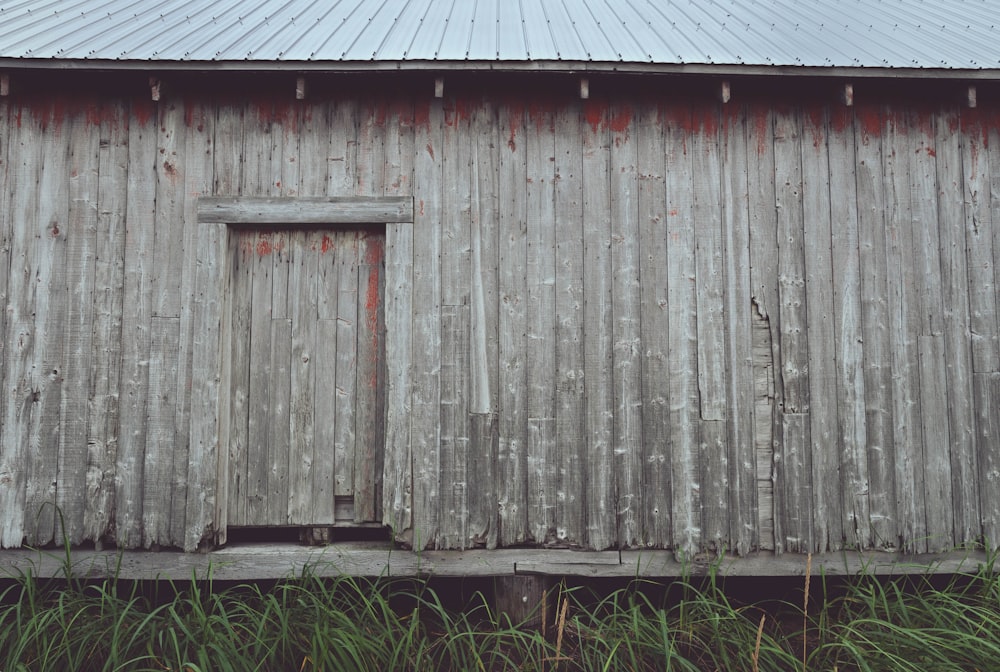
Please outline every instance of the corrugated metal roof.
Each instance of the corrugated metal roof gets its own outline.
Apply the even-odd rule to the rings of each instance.
[[[777,65],[862,68],[1000,69],[1000,0],[157,0],[0,0],[0,60],[134,61],[159,63],[238,63],[266,67],[330,63],[339,65],[436,61],[442,63],[539,63],[553,67],[566,62],[625,64],[760,66]]]

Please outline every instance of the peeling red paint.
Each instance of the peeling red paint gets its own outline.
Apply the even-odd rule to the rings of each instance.
[[[825,143],[825,134],[824,111],[822,107],[818,105],[811,105],[805,110],[809,125],[808,129],[811,135],[813,147],[818,149]],[[837,132],[842,132],[849,122],[849,120],[843,110],[836,110],[831,112],[830,121],[831,128]]]
[[[434,150],[431,144],[432,143],[427,143],[426,148],[426,149],[432,160],[436,159],[435,158]]]
[[[770,120],[767,108],[762,106],[754,108],[752,115],[754,130],[757,140],[757,152],[759,156],[767,153],[768,148],[767,143]]]
[[[324,234],[322,238],[321,249],[322,253],[325,254],[331,250],[336,248],[334,242],[328,235]]]
[[[694,107],[694,115],[691,121],[691,133],[698,132],[699,126],[702,133],[707,136],[713,137],[718,135],[720,124],[720,114],[716,105],[699,105]]]
[[[424,216],[425,212],[425,203],[423,199],[419,199],[419,205],[418,212],[420,216]]]
[[[524,114],[524,109],[522,105],[516,104],[511,106],[508,114],[509,134],[507,145],[511,151],[516,151],[516,138],[523,128]]]
[[[427,130],[430,129],[430,100],[420,100],[414,105],[413,116],[413,123],[414,127],[421,127]]]
[[[620,107],[614,108],[610,111],[607,121],[608,128],[615,133],[627,133],[630,128],[634,113],[632,107],[625,105]]]
[[[272,254],[274,250],[274,248],[268,237],[261,235],[256,244],[256,251],[259,256],[263,257]]]
[[[529,118],[534,122],[537,131],[541,132],[545,131],[554,132],[554,106],[549,103],[536,103],[529,104],[528,111]]]
[[[860,123],[860,127],[862,132],[862,143],[867,144],[872,137],[880,137],[882,132],[882,116],[879,108],[875,106],[859,106],[856,111],[856,116]]]
[[[607,122],[605,116],[607,112],[607,105],[597,101],[587,101],[583,107],[583,112],[584,118],[590,126],[593,133],[597,133],[602,126],[607,127]]]
[[[365,256],[365,260],[369,267],[368,279],[365,303],[366,323],[368,328],[372,335],[372,361],[377,361],[378,355],[378,312],[380,299],[378,290],[381,266],[384,255],[384,247],[383,238],[376,236],[366,236],[367,247]],[[373,367],[370,384],[373,389],[377,386],[377,367]]]

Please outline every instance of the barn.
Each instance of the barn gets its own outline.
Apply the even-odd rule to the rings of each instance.
[[[23,559],[26,547],[161,551],[154,558],[223,557],[242,539],[303,538],[350,557],[336,542],[377,530],[395,543],[396,562],[443,563],[459,574],[494,561],[626,566],[625,557],[660,558],[662,568],[724,556],[746,571],[783,571],[805,557],[939,558],[991,548],[1000,534],[1000,271],[1000,4],[994,0],[853,0],[601,1],[292,0],[127,2],[26,0],[0,10],[0,522],[0,556]]]

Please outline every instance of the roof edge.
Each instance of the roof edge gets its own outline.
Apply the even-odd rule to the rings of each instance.
[[[745,76],[792,76],[852,79],[867,78],[988,80],[1000,80],[1000,68],[959,69],[953,68],[917,68],[767,65],[747,64],[684,64],[572,61],[449,61],[427,60],[387,61],[266,61],[262,60],[210,61],[66,59],[0,58],[0,70],[140,71],[145,72],[177,71],[208,72],[238,71],[315,73],[416,72],[538,72],[572,74],[600,73],[647,74],[675,74],[740,77]]]

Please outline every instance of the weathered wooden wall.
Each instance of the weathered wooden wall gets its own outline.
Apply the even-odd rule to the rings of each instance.
[[[384,521],[419,547],[451,548],[531,544],[559,546],[804,551],[853,547],[933,550],[1000,536],[1000,360],[996,255],[1000,252],[1000,113],[889,102],[873,105],[668,102],[619,97],[612,103],[509,94],[488,98],[221,101],[179,92],[159,102],[39,96],[0,101],[0,276],[3,396],[0,410],[0,546],[105,540],[127,547],[182,546],[190,549],[217,533],[216,441],[192,424],[220,371],[199,354],[197,201],[200,196],[413,195],[413,235],[386,256],[412,260],[412,304],[393,307],[410,313],[412,368],[389,372],[388,404],[409,418],[386,434]]]

